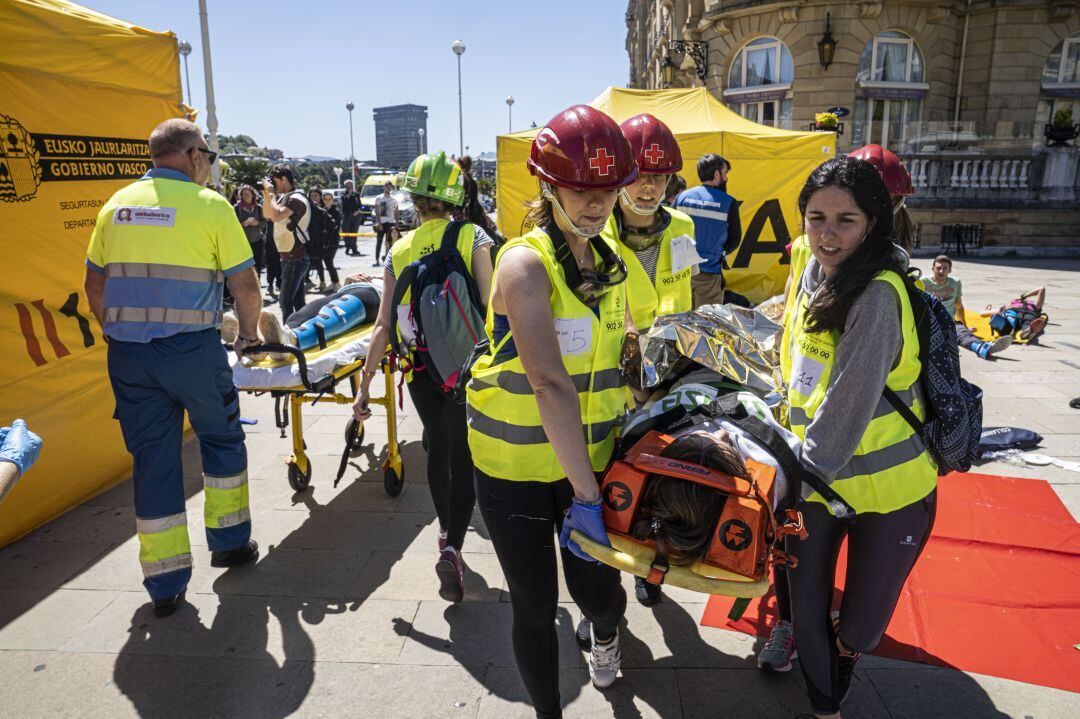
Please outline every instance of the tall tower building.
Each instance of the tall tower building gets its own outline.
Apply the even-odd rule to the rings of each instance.
[[[415,157],[426,150],[427,120],[427,107],[411,104],[374,108],[373,113],[375,125],[377,163],[382,166],[404,170]]]

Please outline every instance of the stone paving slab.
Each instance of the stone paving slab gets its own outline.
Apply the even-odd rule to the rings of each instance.
[[[202,519],[203,497],[198,445],[188,441],[184,450],[188,521],[195,564],[187,604],[166,621],[154,618],[141,587],[129,481],[110,489],[0,552],[0,714],[6,717],[349,717],[502,719],[533,716],[514,665],[510,637],[511,609],[502,572],[478,511],[465,543],[466,602],[452,607],[439,599],[433,570],[437,527],[426,483],[419,421],[407,398],[397,421],[406,469],[405,490],[394,498],[384,493],[381,469],[387,434],[384,409],[367,425],[364,446],[350,458],[345,479],[333,488],[349,414],[348,406],[304,406],[305,432],[314,469],[311,489],[296,495],[285,481],[290,439],[280,439],[270,398],[242,395],[242,414],[259,422],[246,427],[254,534],[263,549],[258,565],[228,570],[210,568]],[[560,684],[567,717],[791,717],[808,709],[799,672],[774,677],[757,671],[754,658],[763,640],[698,624],[704,605],[702,595],[666,587],[664,601],[650,610],[631,600],[623,632],[624,668],[622,679],[606,692],[594,691],[572,634],[580,615],[560,579],[557,627],[560,643]],[[985,424],[1025,426],[1044,434],[1043,452],[1076,462],[1080,456],[1080,413],[1066,404],[1080,389],[1080,262],[955,262],[969,308],[1003,302],[1018,291],[1046,284],[1051,325],[1040,346],[1013,347],[992,363],[961,352],[964,374],[985,389]],[[846,718],[967,717],[1051,718],[1080,716],[1080,696],[1072,693],[944,668],[866,656],[843,714]],[[1048,480],[1074,516],[1080,517],[1080,474],[1053,467],[1020,467],[994,462],[979,468],[982,472]],[[338,262],[351,269],[369,269],[370,256]]]

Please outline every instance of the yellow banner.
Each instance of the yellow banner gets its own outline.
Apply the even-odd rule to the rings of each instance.
[[[147,138],[159,121],[182,115],[175,37],[130,26],[69,4],[52,1],[14,3],[0,0],[0,22],[6,35],[0,51],[0,189],[0,254],[6,264],[0,299],[0,426],[20,417],[44,440],[40,459],[0,506],[0,547],[111,485],[130,472],[130,461],[113,414],[115,405],[106,370],[106,346],[82,289],[86,247],[99,210],[114,191],[143,175],[150,166]],[[17,49],[30,52],[34,68],[22,68],[28,58]],[[117,81],[141,75],[139,85]],[[99,75],[87,79],[87,61]]]

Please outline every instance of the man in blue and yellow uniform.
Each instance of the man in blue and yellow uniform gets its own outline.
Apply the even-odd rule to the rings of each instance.
[[[87,251],[85,289],[108,342],[108,370],[124,441],[133,458],[136,522],[144,580],[158,616],[169,616],[180,602],[191,576],[192,558],[187,530],[181,450],[185,410],[200,442],[205,486],[205,525],[212,566],[225,567],[251,562],[259,556],[256,543],[251,539],[245,439],[239,420],[239,403],[227,357],[218,333],[225,280],[234,298],[240,333],[233,347],[239,356],[246,347],[257,344],[257,323],[262,300],[249,243],[227,200],[205,186],[214,158],[196,124],[175,118],[161,123],[150,135],[149,148],[154,167],[141,179],[115,193],[101,210]]]

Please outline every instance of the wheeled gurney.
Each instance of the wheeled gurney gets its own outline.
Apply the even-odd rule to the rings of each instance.
[[[358,391],[358,377],[366,359],[373,323],[358,327],[326,343],[324,348],[314,348],[305,352],[293,346],[280,344],[264,344],[246,349],[245,353],[276,353],[290,355],[287,359],[265,358],[246,365],[238,362],[233,365],[234,382],[239,390],[257,396],[268,393],[275,401],[275,423],[284,438],[291,419],[292,453],[288,461],[288,482],[294,490],[301,491],[309,486],[313,471],[303,434],[303,405],[309,401],[313,405],[319,403],[352,404]],[[384,488],[388,495],[397,496],[403,488],[405,473],[396,433],[396,415],[393,358],[388,356],[380,365],[385,381],[384,397],[370,399],[371,404],[385,407],[387,414],[387,455],[382,464]],[[349,456],[363,444],[363,424],[351,418],[345,429],[345,445],[334,486],[339,482],[347,468]],[[348,382],[350,394],[343,393],[338,385]]]

